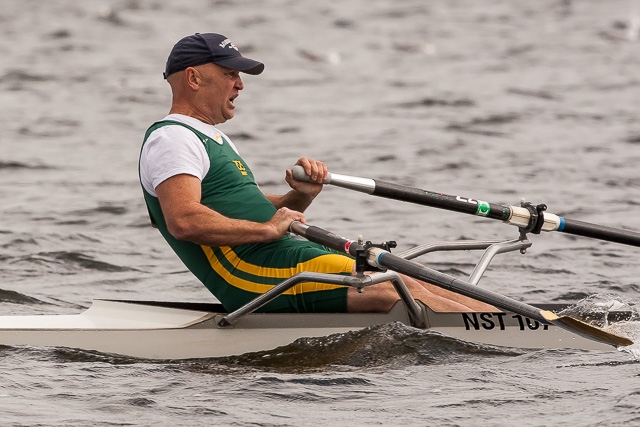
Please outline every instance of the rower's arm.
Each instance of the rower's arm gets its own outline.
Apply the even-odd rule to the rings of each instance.
[[[278,210],[271,220],[265,223],[258,223],[245,220],[229,218],[201,204],[201,182],[197,177],[185,174],[180,174],[167,179],[156,187],[156,191],[167,225],[170,234],[179,240],[189,241],[200,245],[215,246],[233,246],[241,244],[259,243],[277,240],[287,233],[289,224],[295,220],[304,221],[304,216],[299,212],[284,208]]]
[[[306,195],[293,190],[292,190],[284,195],[277,195],[265,194],[268,200],[278,209],[285,207],[302,213],[311,203],[315,197],[315,195]]]

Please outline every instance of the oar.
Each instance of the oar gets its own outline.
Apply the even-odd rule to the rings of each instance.
[[[454,277],[427,267],[419,263],[398,257],[383,249],[376,247],[370,247],[366,249],[367,263],[374,267],[383,267],[430,283],[445,289],[461,294],[514,313],[548,324],[554,325],[590,339],[615,346],[626,346],[634,344],[630,339],[610,333],[567,316],[559,316],[550,311],[537,308],[502,295],[479,287]],[[290,231],[304,237],[309,240],[350,255],[357,256],[357,250],[362,247],[355,241],[344,238],[318,227],[306,225],[294,220],[290,226]]]
[[[640,247],[640,233],[628,230],[613,228],[565,218],[545,211],[546,206],[534,206],[528,205],[523,207],[497,204],[476,199],[450,195],[428,191],[417,188],[395,184],[379,180],[330,173],[324,184],[329,184],[366,193],[372,195],[463,213],[495,219],[523,228],[528,232],[555,231]],[[293,166],[293,174],[296,179],[303,180],[310,180],[301,166]]]

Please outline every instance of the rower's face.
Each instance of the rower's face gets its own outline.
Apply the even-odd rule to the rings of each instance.
[[[220,66],[212,63],[194,67],[199,71],[201,78],[198,91],[199,91],[198,98],[204,113],[213,124],[217,124],[222,123],[234,117],[235,104],[234,103],[240,92],[244,87],[239,71]]]

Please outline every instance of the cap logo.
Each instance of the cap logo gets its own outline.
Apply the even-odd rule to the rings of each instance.
[[[238,48],[228,39],[226,39],[220,43],[219,46],[222,48],[229,46],[229,48],[234,48],[232,49],[238,50]]]

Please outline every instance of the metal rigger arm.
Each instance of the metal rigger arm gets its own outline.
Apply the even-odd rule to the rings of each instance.
[[[223,317],[217,325],[225,327],[232,325],[245,315],[253,312],[279,296],[297,284],[304,282],[316,282],[349,286],[357,288],[360,293],[366,287],[387,281],[391,282],[407,309],[412,326],[423,328],[427,327],[425,308],[416,302],[406,284],[396,272],[380,270],[371,272],[376,269],[367,260],[367,255],[370,248],[375,247],[388,251],[396,246],[395,242],[386,242],[379,244],[364,242],[359,238],[358,247],[355,251],[356,265],[356,276],[350,276],[308,272],[300,273],[282,282],[267,292],[263,294],[236,310]],[[412,259],[428,253],[440,251],[484,250],[482,257],[476,265],[467,283],[476,285],[493,259],[497,254],[519,250],[523,253],[532,244],[525,236],[525,240],[495,241],[468,241],[436,242],[419,246],[399,253],[398,257],[406,259]]]

